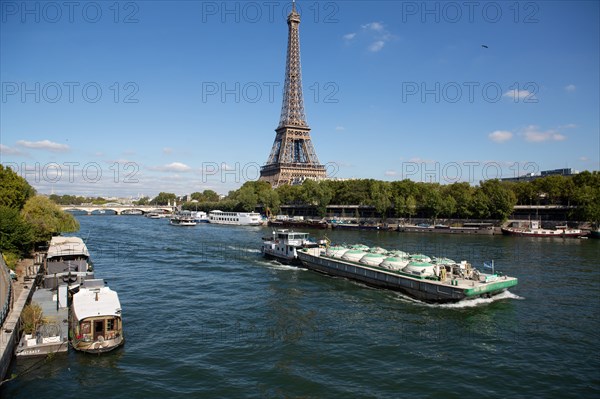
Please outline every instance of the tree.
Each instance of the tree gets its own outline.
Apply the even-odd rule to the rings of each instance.
[[[471,202],[470,212],[475,218],[480,219],[487,219],[490,215],[490,206],[489,201],[484,192],[480,188],[476,189]]]
[[[258,203],[258,195],[254,191],[253,187],[245,184],[238,190],[235,196],[238,203],[241,209],[245,211],[254,211]]]
[[[449,196],[454,199],[455,205],[454,211],[451,213],[455,215],[460,218],[467,218],[471,217],[471,213],[470,209],[473,193],[473,188],[467,182],[463,182],[459,183],[457,182],[445,187],[445,193]],[[452,204],[446,204],[446,211],[449,211],[448,207]]]
[[[391,189],[388,183],[380,181],[375,181],[372,185],[370,196],[370,205],[374,206],[375,210],[380,214],[383,220],[385,220],[387,213],[391,206]]]
[[[0,251],[2,252],[19,254],[22,256],[26,256],[30,251],[33,240],[32,230],[30,226],[22,217],[18,209],[2,205],[0,208]]]
[[[48,241],[52,235],[64,232],[73,232],[79,230],[79,224],[75,218],[70,214],[62,210],[54,203],[45,197],[39,196],[34,196],[28,200],[21,212],[23,219],[32,227],[32,238],[34,242],[39,242]]]
[[[176,199],[176,195],[174,193],[170,193],[160,192],[151,202],[152,205],[163,205],[174,204]]]
[[[35,190],[31,187],[27,181],[11,169],[0,164],[0,206],[6,206],[19,209],[18,210],[22,209],[28,199],[35,195]]]
[[[134,201],[134,205],[143,206],[148,205],[150,201],[149,197],[143,197],[138,200],[139,201]]]
[[[516,203],[516,197],[514,193],[510,188],[510,183],[504,183],[497,179],[481,182],[480,187],[481,191],[484,193],[488,200],[489,208],[489,213],[492,218],[506,220],[513,211]]]
[[[409,221],[412,217],[412,216],[416,214],[417,204],[415,198],[411,195],[409,195],[406,199],[406,212],[409,217]]]

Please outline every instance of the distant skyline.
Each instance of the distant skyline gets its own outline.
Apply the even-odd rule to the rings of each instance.
[[[183,195],[208,189],[224,194],[259,176],[259,169],[269,156],[280,114],[287,42],[286,18],[292,2],[219,1],[45,2],[0,1],[0,162],[17,170],[41,193],[119,196],[155,195],[162,191]],[[448,184],[458,180],[476,184],[482,179],[514,176],[551,169],[600,170],[600,4],[592,1],[512,2],[296,1],[301,17],[300,36],[304,105],[317,155],[331,177],[431,181]]]

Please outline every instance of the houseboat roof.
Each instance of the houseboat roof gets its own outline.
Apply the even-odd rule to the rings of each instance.
[[[81,255],[89,257],[89,253],[85,244],[81,238],[77,237],[70,237],[56,236],[51,239],[48,251],[47,258],[60,257],[58,256]]]
[[[89,317],[104,316],[121,316],[121,307],[117,292],[113,291],[108,287],[102,287],[100,288],[81,288],[80,291],[73,296],[72,309],[78,320],[82,320]]]

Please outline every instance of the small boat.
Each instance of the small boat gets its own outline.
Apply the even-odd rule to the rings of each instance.
[[[318,243],[310,240],[308,233],[295,232],[287,229],[273,230],[272,237],[263,239],[263,243],[261,251],[265,257],[276,260],[285,264],[293,264],[300,265],[300,262],[297,257],[297,249],[317,247]]]
[[[447,258],[437,258],[433,264],[428,256],[420,255],[406,257],[394,256],[382,257],[377,253],[366,253],[358,249],[347,249],[340,258],[338,254],[343,252],[340,247],[318,248],[303,248],[298,251],[298,257],[304,267],[324,274],[351,279],[374,287],[399,291],[414,298],[427,302],[438,303],[454,302],[482,297],[492,297],[518,284],[517,278],[495,273],[492,266],[492,273],[484,273],[474,268],[466,260],[457,263]],[[391,251],[388,255],[395,253]]]
[[[194,217],[190,211],[182,211],[175,214],[170,218],[170,224],[176,226],[197,226],[198,222],[195,216]]]
[[[67,295],[67,286],[63,284],[56,289],[38,288],[34,293],[32,297],[31,303],[39,305],[42,312],[43,322],[39,325],[35,327],[35,331],[28,333],[24,332],[15,351],[17,357],[43,356],[68,351],[68,318]]]
[[[110,351],[124,344],[121,311],[121,307],[117,292],[110,289],[102,279],[94,279],[85,281],[72,296],[72,301],[69,320],[70,328],[69,334],[72,347],[76,350],[91,353],[102,353]]]
[[[51,239],[46,257],[44,277],[44,288],[56,289],[61,283],[72,284],[77,284],[86,279],[94,279],[93,267],[87,247],[81,238],[77,237],[72,237],[56,236]]]
[[[517,222],[517,226],[500,228],[504,235],[536,237],[547,237],[566,238],[570,237],[577,238],[587,235],[580,229],[576,229],[570,228],[566,225],[558,226],[554,229],[547,229],[541,228],[538,221],[528,221],[525,227],[521,227]]]

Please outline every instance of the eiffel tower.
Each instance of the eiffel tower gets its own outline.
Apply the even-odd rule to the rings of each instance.
[[[320,164],[310,137],[310,129],[307,125],[304,110],[301,77],[299,36],[300,15],[296,10],[294,0],[291,12],[288,16],[287,21],[289,34],[287,51],[286,72],[282,107],[279,125],[276,129],[276,137],[269,157],[265,165],[261,167],[259,180],[267,181],[274,187],[286,184],[298,184],[307,179],[319,180],[326,177],[326,171],[325,166]]]

